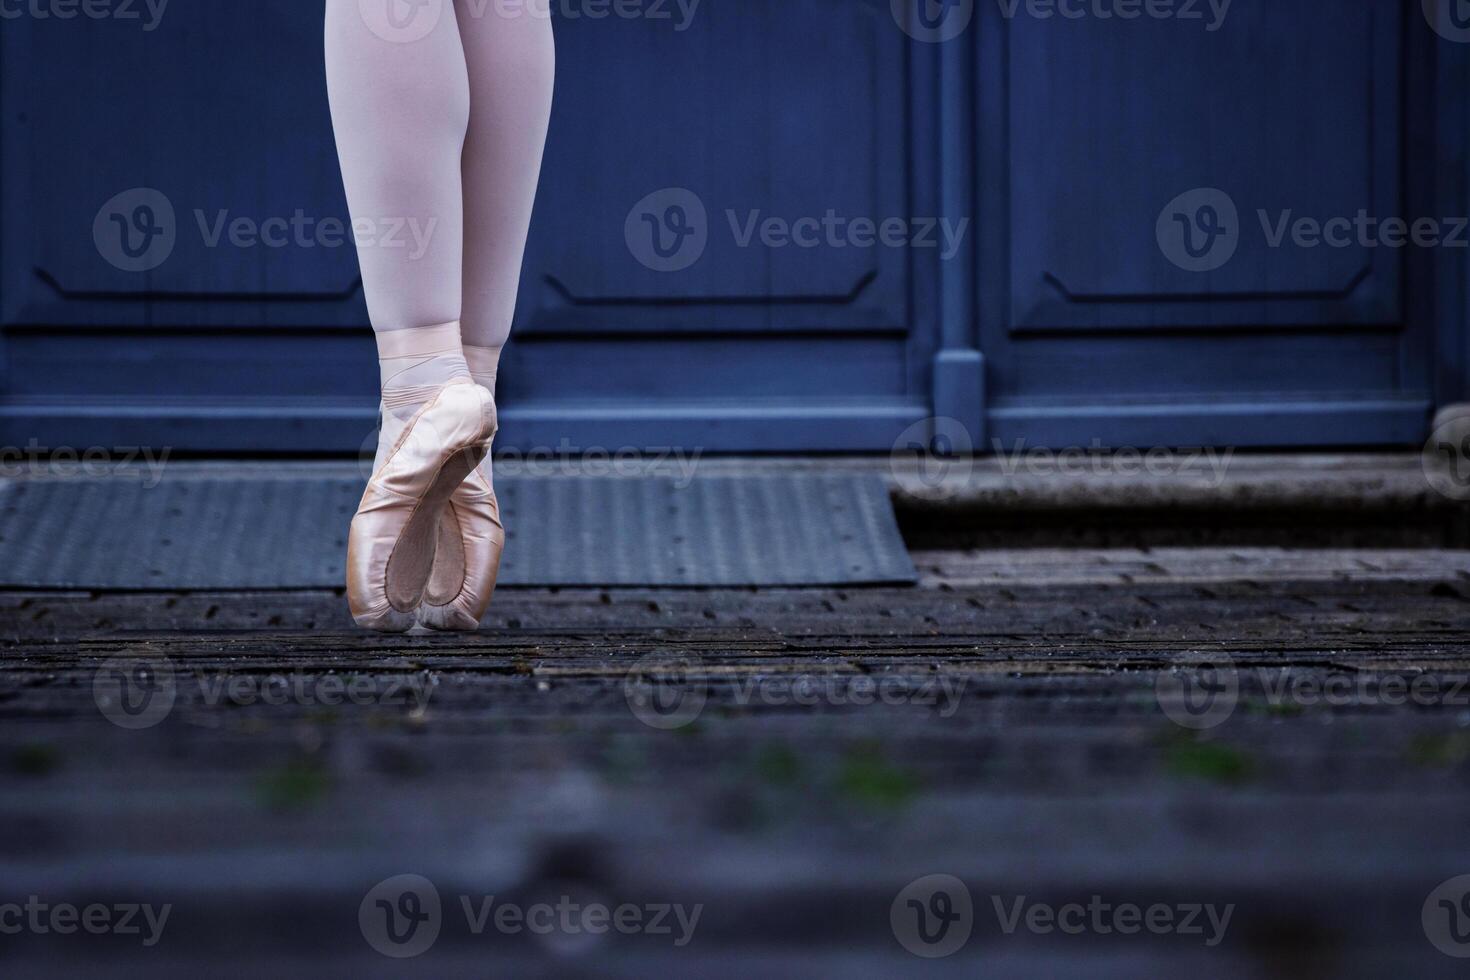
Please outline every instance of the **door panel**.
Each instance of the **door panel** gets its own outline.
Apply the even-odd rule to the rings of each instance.
[[[542,187],[528,250],[516,328],[503,373],[513,444],[532,444],[559,410],[581,419],[677,416],[706,448],[757,449],[888,448],[902,428],[928,414],[928,360],[936,344],[933,255],[879,245],[847,245],[845,225],[834,246],[812,221],[903,218],[934,204],[915,183],[933,184],[915,171],[916,146],[932,139],[933,105],[917,94],[914,78],[933,80],[932,52],[913,52],[885,5],[853,0],[704,0],[686,30],[641,18],[564,19],[557,22],[558,85]],[[677,246],[670,208],[678,207],[678,228],[699,225],[692,260],[661,266],[654,245]],[[807,222],[808,247],[764,242],[761,224]],[[820,420],[781,428],[769,424],[774,417]],[[514,427],[518,412],[536,425]]]
[[[1207,442],[1245,446],[1410,443],[1422,440],[1432,403],[1428,361],[1437,312],[1408,296],[1406,283],[1425,281],[1433,250],[1363,245],[1300,247],[1287,237],[1272,247],[1281,220],[1458,214],[1450,197],[1409,193],[1432,173],[1432,153],[1411,152],[1411,133],[1433,132],[1436,104],[1406,87],[1414,60],[1444,57],[1414,4],[1399,0],[1279,0],[1270,4],[1233,4],[1218,31],[1176,19],[1037,19],[985,11],[975,54],[979,76],[980,348],[986,357],[988,435],[1008,443],[1088,445],[1098,440],[1143,445]],[[1230,232],[1233,250],[1208,251],[1207,226]],[[1166,228],[1189,230],[1195,257]]]
[[[890,248],[765,247],[750,231],[768,218],[903,216],[905,205],[903,37],[875,7],[849,0],[791,0],[756,3],[709,0],[683,33],[637,20],[574,20],[558,23],[559,64],[599,66],[561,79],[547,163],[546,207],[535,227],[529,265],[535,287],[524,305],[528,332],[583,330],[660,331],[905,330],[906,273],[903,251]],[[639,261],[627,242],[629,211],[647,195],[671,188],[689,189],[707,212],[707,244],[701,258],[685,270],[655,271]],[[634,221],[638,237],[651,235],[650,225]],[[643,216],[662,220],[662,201]]]
[[[1016,19],[1008,43],[1014,244],[1012,331],[1091,328],[1231,327],[1245,323],[1286,327],[1397,324],[1401,315],[1399,256],[1391,249],[1359,247],[1272,248],[1258,212],[1266,211],[1273,235],[1284,212],[1321,221],[1336,216],[1399,215],[1402,4],[1396,0],[1281,0],[1268,4],[1235,4],[1217,32],[1176,20]],[[1237,206],[1238,251],[1221,269],[1206,272],[1187,271],[1170,262],[1157,243],[1156,220],[1171,198],[1198,187],[1222,189]]]
[[[5,21],[3,92],[5,188],[3,324],[9,325],[223,325],[257,327],[355,324],[365,320],[353,250],[339,222],[346,217],[325,102],[321,52],[321,3],[258,0],[249,4],[171,4],[153,31],[129,21],[22,17]],[[138,251],[158,232],[167,232],[173,246],[137,267],[110,262],[128,242]],[[242,218],[265,229],[270,240],[230,234],[230,224]],[[136,216],[140,201],[150,208],[143,223]],[[155,192],[141,199],[135,188]]]

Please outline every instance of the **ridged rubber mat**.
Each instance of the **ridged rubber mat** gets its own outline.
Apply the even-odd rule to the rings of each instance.
[[[884,482],[870,474],[702,476],[688,482],[662,477],[507,477],[496,480],[509,537],[499,583],[510,586],[780,586],[907,583],[918,578],[897,529]],[[11,483],[0,490],[0,586],[70,589],[280,589],[342,586],[347,530],[361,494],[361,482],[343,477],[168,477],[155,487],[120,479]]]

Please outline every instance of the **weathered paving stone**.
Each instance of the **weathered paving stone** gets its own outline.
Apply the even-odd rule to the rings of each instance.
[[[1419,921],[1423,903],[1441,881],[1470,871],[1470,639],[1470,553],[1438,550],[1306,551],[1258,549],[919,551],[919,587],[875,590],[504,590],[478,635],[380,638],[353,630],[340,594],[0,594],[0,898],[173,903],[173,919],[159,947],[143,951],[111,937],[0,937],[6,975],[120,971],[399,975],[404,966],[375,954],[357,926],[358,905],[379,880],[409,872],[430,878],[454,915],[431,952],[407,965],[430,974],[641,975],[657,970],[706,975],[905,975],[923,966],[962,976],[1111,975],[1449,975],[1461,965],[1432,947]],[[682,948],[654,936],[600,936],[559,954],[531,935],[472,934],[457,911],[460,895],[529,902],[546,893],[705,906],[694,940]],[[1036,902],[1233,903],[1231,926],[1217,948],[1186,937],[1004,933],[992,904],[1024,895]],[[975,897],[975,934],[955,956],[928,964],[906,953],[889,926],[889,906],[907,883],[934,872],[957,876]],[[107,720],[95,694],[100,666],[166,668],[175,698],[159,724],[128,731]],[[1237,692],[1221,725],[1197,731],[1172,722],[1158,691],[1204,658],[1233,669]],[[690,723],[651,728],[638,714],[661,694]],[[1415,699],[1394,701],[1393,683],[1417,683]],[[358,683],[361,703],[323,703]],[[1301,695],[1347,684],[1340,699]]]

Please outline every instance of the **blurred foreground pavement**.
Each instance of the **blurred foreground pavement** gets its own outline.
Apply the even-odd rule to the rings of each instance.
[[[837,590],[503,590],[479,635],[381,638],[353,630],[340,593],[0,593],[0,970],[6,977],[51,975],[608,976],[1142,976],[1452,976],[1470,951],[1470,783],[1470,552],[1431,547],[1307,549],[1216,547],[917,550],[918,588]]]

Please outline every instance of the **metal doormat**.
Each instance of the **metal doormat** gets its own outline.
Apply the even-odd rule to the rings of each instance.
[[[876,474],[813,474],[700,477],[507,477],[496,480],[509,537],[500,582],[504,586],[803,586],[913,583],[918,577],[898,531],[884,483]],[[156,486],[122,479],[17,482],[0,486],[0,587],[117,590],[338,588],[343,584],[347,529],[361,494],[362,482],[348,477],[190,476],[167,477]]]

